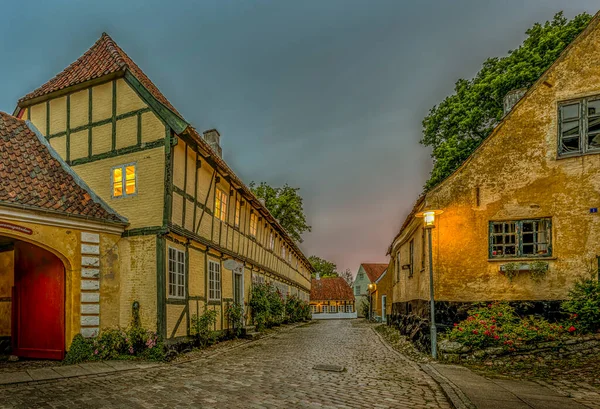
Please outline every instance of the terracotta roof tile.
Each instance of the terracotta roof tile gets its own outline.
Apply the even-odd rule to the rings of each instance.
[[[131,58],[120,48],[108,34],[103,33],[99,40],[85,53],[78,59],[49,81],[19,100],[19,105],[31,99],[43,96],[75,85],[107,75],[128,70],[136,77],[157,100],[181,117],[181,115]]]
[[[361,265],[365,271],[368,277],[371,282],[375,282],[387,268],[389,264],[379,263],[363,263]]]
[[[125,225],[127,221],[111,209],[105,204],[93,199],[94,194],[87,190],[87,186],[80,181],[75,180],[72,174],[66,169],[66,164],[60,162],[51,153],[49,149],[28,126],[26,122],[0,111],[0,203],[44,210],[49,210],[76,216],[118,223]]]
[[[354,301],[354,295],[352,289],[344,279],[340,277],[326,277],[328,278],[312,279],[311,284],[310,300],[314,301],[331,300]]]

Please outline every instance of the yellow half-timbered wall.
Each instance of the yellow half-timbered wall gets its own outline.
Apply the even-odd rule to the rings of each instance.
[[[168,264],[168,248],[171,246],[187,252],[188,265],[186,301],[169,298],[169,267],[166,267],[167,337],[175,337],[189,334],[188,318],[202,313],[205,308],[218,310],[216,329],[225,329],[229,326],[224,316],[227,304],[233,302],[233,271],[224,268],[222,261],[232,258],[244,263],[244,300],[249,301],[252,280],[270,283],[288,292],[284,296],[293,295],[307,301],[310,284],[310,268],[283,238],[274,226],[266,220],[258,205],[254,205],[234,186],[203,157],[196,142],[180,136],[173,150],[172,200],[170,225],[172,232],[167,240],[165,260]],[[208,281],[206,271],[209,259],[221,265],[221,299],[217,301],[207,299]],[[250,219],[256,219],[256,234],[251,234]],[[226,204],[216,209],[217,198]],[[273,235],[274,247],[270,248],[271,235]],[[224,209],[223,215],[219,214]]]
[[[164,145],[168,129],[123,77],[113,80],[69,93],[23,108],[22,117],[31,121],[41,133],[47,137],[51,145],[57,152],[98,195],[120,214],[128,218],[130,229],[162,225],[163,219],[165,179],[165,154]],[[128,197],[112,198],[112,168],[123,164],[136,164],[136,194]]]

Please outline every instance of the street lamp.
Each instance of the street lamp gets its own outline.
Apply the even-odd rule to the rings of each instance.
[[[372,294],[376,287],[376,284],[372,283],[370,283],[369,285],[368,283],[369,295],[369,320],[371,320],[373,315],[373,313],[372,309],[373,305]]]
[[[424,221],[424,227],[428,232],[429,261],[430,295],[430,327],[431,349],[432,358],[437,359],[437,334],[435,320],[435,312],[434,289],[433,274],[432,251],[432,229],[435,228],[435,216],[444,212],[441,210],[427,210],[415,215],[418,217],[422,217]]]

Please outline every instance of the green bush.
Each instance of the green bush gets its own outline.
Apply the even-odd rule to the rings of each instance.
[[[270,312],[268,323],[271,326],[280,324],[283,320],[283,316],[285,308],[285,305],[283,297],[280,292],[270,285],[269,286],[268,296],[269,306],[269,314]]]
[[[479,306],[469,311],[469,315],[466,320],[454,324],[454,328],[447,334],[448,339],[459,342],[467,346],[477,349],[489,347],[502,347],[509,350],[515,350],[525,345],[538,342],[550,341],[564,337],[573,331],[560,324],[552,323],[540,318],[530,317],[520,318],[511,306],[503,302],[498,302],[483,306]]]
[[[251,310],[252,322],[256,325],[258,330],[262,331],[270,320],[270,309],[269,298],[270,286],[263,284],[254,284],[251,290],[251,294],[249,304]]]
[[[574,328],[574,331],[585,332],[597,332],[600,328],[600,282],[594,279],[587,279],[576,283],[569,293],[569,300],[562,303],[562,309],[566,312],[571,314],[572,324],[571,328]]]
[[[234,336],[238,337],[241,335],[242,329],[244,325],[244,310],[243,306],[237,303],[231,303],[233,304],[228,304],[225,311],[225,315],[230,326]]]
[[[199,315],[193,315],[191,319],[191,335],[195,337],[198,345],[203,348],[213,344],[217,341],[217,333],[213,329],[217,319],[217,311],[210,309],[205,305],[205,311]]]
[[[88,339],[84,338],[81,334],[76,334],[73,339],[69,350],[64,360],[65,364],[77,364],[91,359],[93,350],[92,346],[92,342]]]

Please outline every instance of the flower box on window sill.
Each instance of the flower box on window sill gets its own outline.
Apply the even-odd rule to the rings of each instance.
[[[511,279],[516,275],[514,274],[524,271],[530,272],[535,278],[539,278],[544,276],[548,272],[549,268],[549,262],[541,260],[537,260],[530,263],[525,263],[513,262],[504,264],[500,266],[500,273],[506,275]]]

